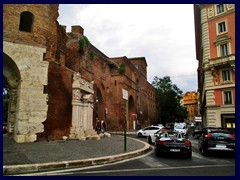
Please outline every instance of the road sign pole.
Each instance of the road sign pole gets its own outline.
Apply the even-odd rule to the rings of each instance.
[[[124,151],[125,153],[127,149],[126,140],[126,100],[124,100],[124,117],[125,115],[124,120]]]
[[[124,101],[124,151],[126,152],[127,148],[127,144],[126,146],[127,143],[126,136],[126,105],[128,98],[128,91],[123,89],[122,88],[122,93],[123,97],[122,97]]]

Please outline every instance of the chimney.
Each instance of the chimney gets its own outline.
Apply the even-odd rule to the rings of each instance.
[[[72,29],[71,32],[76,34],[83,35],[84,33],[84,29],[80,26],[76,26],[78,25],[75,26],[71,26]]]

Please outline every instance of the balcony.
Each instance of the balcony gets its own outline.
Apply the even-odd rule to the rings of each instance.
[[[224,56],[225,57],[220,57],[209,59],[209,63],[208,66],[209,68],[214,67],[218,67],[228,65],[234,65],[235,63],[235,54],[230,54],[232,55]]]

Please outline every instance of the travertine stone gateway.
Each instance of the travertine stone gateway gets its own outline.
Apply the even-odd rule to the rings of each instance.
[[[72,105],[72,125],[70,131],[69,139],[80,139],[78,140],[95,139],[97,140],[101,138],[97,135],[97,133],[91,128],[93,127],[92,123],[93,117],[93,92],[94,94],[93,88],[93,84],[88,82],[81,78],[81,76],[79,73],[75,73],[73,79],[72,90],[73,88]]]
[[[49,62],[43,60],[43,55],[46,51],[46,49],[28,45],[19,44],[3,41],[3,52],[15,63],[20,75],[17,86],[11,89],[11,96],[10,100],[11,106],[10,115],[8,120],[11,127],[10,129],[10,133],[13,133],[13,137],[15,141],[20,143],[27,142],[33,142],[37,140],[37,133],[43,132],[44,130],[43,122],[46,120],[48,107],[47,102],[47,94],[44,94],[44,85],[47,85],[48,77],[48,68]],[[11,77],[6,74],[12,73],[6,67],[4,70],[4,75],[10,79]]]

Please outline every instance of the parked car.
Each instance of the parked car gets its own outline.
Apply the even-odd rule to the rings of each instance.
[[[235,152],[235,138],[231,133],[224,129],[222,128],[208,127],[202,129],[202,134],[198,141],[198,147],[201,152],[204,156],[208,154],[208,152],[213,151],[226,151]]]
[[[175,123],[174,126],[174,131],[181,133],[186,134],[188,129],[187,128],[186,123]]]
[[[192,156],[192,144],[189,139],[184,136],[184,134],[173,131],[164,131],[160,133],[157,136],[155,143],[155,150],[156,156],[160,156],[166,153],[169,154],[180,154],[187,158],[191,158]]]
[[[167,128],[163,128],[159,130],[153,134],[149,134],[147,138],[148,143],[151,144],[155,144],[156,139],[159,134],[167,130],[165,129]]]
[[[190,123],[190,127],[195,127],[197,125],[194,123]]]
[[[200,138],[202,134],[202,130],[194,130],[193,134],[192,135],[194,139],[199,139]]]
[[[167,128],[165,129],[174,129],[174,123],[166,123],[165,127]]]
[[[8,132],[7,123],[3,123],[3,134],[6,134]]]
[[[137,136],[139,137],[146,136],[147,138],[148,135],[156,133],[158,130],[162,129],[162,127],[158,126],[149,126],[147,127],[146,127],[137,131]]]

